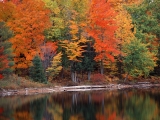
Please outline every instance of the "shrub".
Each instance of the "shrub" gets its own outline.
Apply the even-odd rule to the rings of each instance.
[[[99,73],[95,74],[93,74],[91,78],[92,81],[95,82],[101,82],[105,81],[105,76]]]

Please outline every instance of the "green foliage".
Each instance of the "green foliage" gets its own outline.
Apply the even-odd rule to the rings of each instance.
[[[146,46],[151,53],[152,54],[152,58],[151,62],[152,61],[154,57],[154,60],[156,61],[155,57],[159,57],[157,58],[160,59],[159,56],[158,47],[159,47],[160,29],[159,25],[160,19],[160,11],[159,7],[160,3],[159,0],[144,0],[141,4],[135,5],[134,5],[127,7],[128,12],[131,14],[133,25],[134,23],[134,28],[136,32],[135,37],[143,43],[148,44],[147,46]],[[153,71],[156,73],[159,67],[159,61],[157,61],[158,66],[156,67],[156,71]],[[147,73],[150,71],[149,69]],[[149,55],[148,58],[150,55],[149,53]],[[151,65],[154,66],[156,65]]]
[[[42,120],[43,119],[43,115],[45,111],[47,99],[45,96],[44,98],[38,99],[30,103],[30,109],[32,112],[34,120]]]
[[[33,66],[31,66],[29,71],[30,75],[31,78],[36,82],[47,83],[47,79],[46,79],[44,70],[42,64],[41,60],[39,56],[35,56],[32,62],[33,62]]]
[[[155,13],[159,11],[154,12],[156,7],[158,10],[160,3],[159,4],[157,0],[156,1],[148,0],[144,0],[141,4],[137,5],[132,5],[134,6],[127,7],[128,12],[131,14],[133,23],[136,30],[136,32],[135,36],[139,39],[141,39],[143,43],[149,43],[151,44],[147,47],[151,50],[150,51],[155,53],[156,55],[157,53],[157,47],[158,43],[157,38],[158,37],[160,32],[160,28],[158,24],[158,15],[159,14]]]
[[[60,38],[61,38],[62,34],[62,30],[64,29],[64,21],[62,16],[61,15],[61,11],[59,6],[57,0],[43,0],[45,4],[46,7],[50,9],[51,13],[50,15],[50,19],[52,23],[52,25],[49,29],[45,31],[45,35],[48,40],[56,40]]]
[[[83,54],[84,58],[83,56],[80,60],[82,61],[80,63],[79,61],[76,65],[76,71],[78,71],[89,72],[94,71],[96,63],[94,59],[96,53],[95,52],[93,48],[93,45],[92,44],[94,43],[88,42],[86,46],[88,47],[85,48],[85,52]]]
[[[3,54],[7,56],[8,66],[7,68],[3,70],[3,73],[9,74],[7,73],[12,73],[14,69],[12,67],[14,64],[13,58],[14,54],[13,56],[13,51],[11,47],[12,47],[11,41],[10,43],[9,40],[13,35],[12,31],[9,29],[10,28],[6,26],[4,22],[0,22],[0,48],[4,47],[2,48],[4,49]]]
[[[150,72],[151,71],[153,70],[156,64],[155,63],[154,58],[154,54],[149,51],[146,44],[140,42],[140,40],[135,39],[133,40],[129,43],[126,44],[124,50],[123,50],[126,55],[125,57],[124,55],[124,62],[123,60],[124,65],[125,69],[124,67],[125,72],[133,76],[140,76],[144,75],[147,76]]]
[[[62,64],[61,60],[62,56],[62,53],[58,53],[55,57],[54,55],[52,62],[51,60],[51,66],[47,68],[46,72],[48,73],[49,79],[51,79],[55,77],[55,76],[59,74],[59,73],[62,69]]]
[[[151,99],[149,98],[151,97],[146,96],[144,97],[136,95],[133,96],[127,100],[127,101],[125,105],[125,113],[129,120],[153,120],[151,119],[155,120],[156,118],[156,114],[155,114],[157,110],[157,104]]]

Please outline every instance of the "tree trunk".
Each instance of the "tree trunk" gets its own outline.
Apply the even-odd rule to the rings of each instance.
[[[75,70],[74,75],[74,81],[77,82],[77,74]]]
[[[64,68],[62,68],[61,73],[61,77],[63,81],[64,78]]]
[[[91,71],[88,71],[88,79],[90,82]]]
[[[104,72],[103,61],[101,59],[100,68],[100,72],[103,76]]]
[[[81,71],[81,78],[83,81],[83,71]]]
[[[75,81],[75,76],[74,72],[71,72],[71,78],[74,83]]]
[[[124,80],[125,82],[128,78],[129,73],[128,72]]]

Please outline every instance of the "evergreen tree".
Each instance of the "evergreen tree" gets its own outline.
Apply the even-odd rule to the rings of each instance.
[[[29,68],[31,69],[28,71],[30,72],[30,76],[34,81],[43,83],[47,83],[47,79],[46,79],[44,70],[42,64],[42,62],[39,56],[35,56],[32,62],[33,62],[33,66]]]
[[[76,71],[81,72],[82,76],[82,80],[83,78],[83,73],[87,72],[88,78],[88,80],[90,80],[91,72],[94,71],[96,62],[95,62],[94,58],[96,54],[93,48],[93,44],[95,44],[93,42],[89,42],[85,45],[87,46],[85,49],[86,53],[85,51],[83,54],[84,57],[81,58],[81,62],[77,62],[76,66],[75,70],[76,68]]]
[[[13,70],[14,70],[12,66],[14,65],[13,56],[13,52],[11,46],[12,48],[12,45],[9,41],[9,40],[13,35],[12,31],[9,29],[10,28],[6,26],[4,22],[0,22],[0,49],[3,49],[3,53],[2,53],[5,57],[6,55],[6,61],[8,61],[7,65],[8,64],[6,68],[2,70],[2,73],[8,74],[13,72]]]

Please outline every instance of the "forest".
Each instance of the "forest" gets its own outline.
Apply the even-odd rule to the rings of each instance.
[[[0,0],[0,79],[2,79],[9,75],[13,76],[14,75],[25,77],[36,82],[45,83],[66,79],[73,82],[79,82],[85,80],[98,81],[119,79],[125,81],[129,79],[140,78],[146,78],[150,76],[160,76],[160,0]]]

